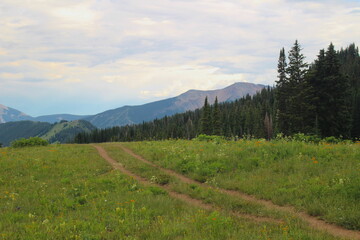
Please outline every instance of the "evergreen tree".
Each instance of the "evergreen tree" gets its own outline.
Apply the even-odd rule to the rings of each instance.
[[[306,109],[306,106],[302,100],[304,96],[303,95],[303,91],[306,87],[305,77],[308,67],[307,63],[304,62],[305,56],[301,52],[301,47],[297,40],[296,40],[293,47],[289,52],[288,57],[289,61],[288,65],[286,69],[288,86],[287,101],[285,102],[287,110],[287,119],[289,124],[289,128],[288,133],[291,134],[299,132],[303,132],[304,128],[304,117]]]
[[[344,76],[348,77],[351,85],[352,91],[352,104],[351,102],[352,110],[352,127],[351,134],[352,138],[360,138],[360,79],[360,58],[358,46],[357,48],[354,43],[349,45],[346,49],[341,49],[338,54],[339,54],[340,64],[340,71]]]
[[[220,136],[222,133],[221,129],[222,127],[220,111],[217,96],[215,99],[213,114],[213,134],[216,135]]]
[[[343,76],[340,72],[340,65],[338,55],[334,49],[332,42],[326,51],[324,60],[325,66],[324,72],[325,71],[323,95],[325,100],[320,107],[320,112],[321,118],[319,118],[319,125],[323,136],[333,136],[340,137],[338,136],[350,137],[351,124],[352,120],[351,115],[351,86],[348,78]]]
[[[277,114],[278,124],[277,128],[282,132],[287,135],[289,132],[289,121],[288,117],[287,104],[289,97],[288,92],[289,94],[289,86],[288,79],[286,73],[287,64],[286,61],[286,57],[284,48],[283,47],[280,51],[278,62],[278,79],[276,82],[277,86],[276,84],[277,110]]]
[[[304,133],[308,133],[317,135],[321,135],[319,127],[319,120],[322,116],[320,113],[321,106],[320,105],[326,100],[322,93],[325,88],[324,84],[325,72],[325,52],[322,48],[319,53],[318,58],[311,66],[306,76],[307,92],[305,99],[309,104],[308,108],[304,115],[304,120],[307,127]]]
[[[208,103],[208,99],[206,96],[204,104],[202,111],[201,126],[201,133],[204,134],[211,135],[212,133],[212,126],[211,111],[210,107]]]

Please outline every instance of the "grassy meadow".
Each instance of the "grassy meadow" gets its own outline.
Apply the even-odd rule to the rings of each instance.
[[[122,144],[149,160],[162,167],[172,169],[191,178],[220,188],[238,190],[261,198],[270,200],[279,205],[289,205],[330,222],[351,229],[360,230],[360,144],[322,144],[318,145],[300,142],[279,140],[280,141],[249,140],[212,142],[200,141],[192,141],[175,140],[171,141],[124,143]]]
[[[112,168],[91,145],[52,145],[40,147],[12,148],[0,148],[0,239],[183,239],[284,239],[338,239],[326,233],[315,230],[294,216],[226,195],[213,189],[182,182],[178,179],[142,162],[121,150],[120,143],[101,144],[112,157],[121,163],[129,170],[158,186],[144,186],[135,180]],[[310,212],[318,209],[309,207],[306,203],[311,201],[322,209],[326,207],[333,208],[342,208],[342,218],[339,211],[332,215],[327,212],[313,212],[326,219],[346,219],[349,228],[357,228],[358,205],[356,192],[359,185],[350,185],[358,179],[360,145],[325,145],[317,146],[302,144],[256,141],[223,142],[219,143],[192,141],[163,141],[155,142],[121,143],[155,163],[177,171],[199,181],[224,188],[237,189],[268,199],[280,204],[290,204]],[[171,197],[162,186],[215,206],[213,210],[207,210]],[[274,222],[263,222],[244,218],[241,214],[274,219]]]
[[[238,202],[234,199],[225,201],[225,197],[203,189],[199,189],[195,186],[176,185],[179,191],[188,192],[188,188],[193,189],[195,198],[199,193],[204,200],[209,198],[208,202],[221,205],[222,200],[224,205],[232,202],[233,206],[225,206],[214,211],[205,210],[169,196],[161,186],[177,181],[165,175],[159,175],[151,180],[160,186],[144,186],[133,179],[111,168],[91,145],[50,145],[49,146],[14,149],[10,148],[0,148],[0,239],[147,239],[305,239],[336,239],[327,234],[309,228],[296,218],[264,209],[259,206]],[[158,156],[164,157],[175,149],[183,149],[186,145],[190,146],[194,142],[169,142],[145,143],[147,151],[159,151]],[[144,166],[136,166],[133,157],[117,155],[122,154],[116,144],[102,144],[112,156],[121,156],[121,160],[133,162],[134,166],[126,163],[125,167],[131,169],[142,168],[144,173],[160,174]],[[228,210],[234,209],[256,215],[269,216],[282,220],[282,223],[262,222],[253,221],[229,214]],[[136,150],[140,143],[128,144]],[[210,149],[213,145],[201,142]],[[163,149],[168,147],[170,147],[164,156]]]

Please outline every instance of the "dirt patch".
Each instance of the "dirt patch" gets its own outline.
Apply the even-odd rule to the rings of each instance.
[[[251,195],[238,191],[216,188],[204,183],[201,183],[178,173],[172,170],[161,167],[151,162],[136,154],[129,149],[121,145],[120,144],[121,149],[130,155],[145,163],[146,163],[168,174],[173,176],[186,183],[191,184],[195,184],[210,188],[216,189],[221,192],[229,195],[238,197],[248,201],[262,205],[270,209],[274,209],[290,213],[295,215],[301,219],[306,222],[313,228],[318,230],[327,232],[334,236],[339,237],[353,239],[360,239],[360,232],[358,231],[345,229],[345,228],[332,224],[330,224],[322,220],[315,217],[311,216],[304,212],[297,211],[294,207],[288,206],[279,206],[268,200],[259,199]]]
[[[120,163],[110,157],[105,150],[105,149],[97,145],[93,145],[97,150],[100,156],[106,160],[113,168],[119,170],[124,174],[129,176],[135,179],[145,186],[156,186],[166,190],[171,197],[178,199],[187,203],[193,206],[199,207],[208,210],[217,210],[216,207],[211,204],[206,203],[200,200],[192,198],[190,196],[176,192],[172,191],[169,187],[166,186],[156,185],[141,177],[129,171]],[[265,217],[254,216],[249,214],[245,214],[233,212],[231,214],[238,217],[243,218],[257,222],[266,222],[279,224],[283,222],[276,219],[269,218]],[[135,157],[136,155],[129,150],[125,151]],[[141,161],[145,161],[150,164],[152,164],[146,160],[142,158]],[[192,181],[194,180],[189,179]]]

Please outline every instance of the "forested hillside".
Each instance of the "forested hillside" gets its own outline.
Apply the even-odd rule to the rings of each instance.
[[[12,122],[4,123],[0,124],[0,143],[5,146],[9,146],[11,142],[17,139],[23,138],[36,137],[40,137],[47,140],[51,143],[57,142],[66,143],[72,141],[76,134],[83,132],[89,132],[97,128],[92,125],[92,124],[84,120],[78,120],[69,122],[64,120],[60,122],[52,124],[45,122],[24,121]]]
[[[301,52],[301,45],[296,41],[286,56],[285,49],[281,49],[278,64],[278,78],[274,87],[264,89],[259,93],[253,96],[247,96],[232,102],[209,105],[206,99],[203,108],[197,110],[134,125],[129,125],[122,127],[116,127],[100,130],[95,130],[91,133],[81,133],[76,136],[75,142],[80,143],[115,141],[155,140],[173,138],[179,138],[190,139],[202,133],[220,135],[228,137],[243,137],[270,138],[279,133],[290,136],[296,133],[302,133],[324,137],[332,136],[340,138],[353,139],[360,137],[360,58],[358,48],[353,44],[337,52],[332,43],[325,49],[320,50],[318,57],[312,64],[304,63],[305,56]]]
[[[16,139],[22,138],[26,138],[40,136],[44,134],[52,128],[52,124],[43,122],[23,121],[18,121],[16,122],[12,122],[4,123],[0,124],[0,142],[5,146],[9,146],[10,142]]]

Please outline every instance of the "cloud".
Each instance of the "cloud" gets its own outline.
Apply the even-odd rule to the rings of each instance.
[[[37,102],[33,99],[50,99],[47,104],[55,106],[61,104],[75,110],[73,102],[83,102],[92,103],[80,108],[83,113],[95,113],[102,110],[127,104],[137,104],[177,95],[189,89],[212,89],[225,86],[237,81],[245,81],[272,85],[276,79],[276,65],[280,47],[289,49],[296,38],[300,41],[308,61],[312,61],[320,48],[324,48],[332,41],[337,48],[344,47],[360,38],[359,26],[360,18],[359,12],[360,3],[356,1],[336,1],[332,0],[310,1],[271,0],[267,1],[203,0],[160,0],[149,3],[143,0],[123,1],[97,0],[61,1],[51,0],[45,1],[35,0],[30,3],[19,0],[1,0],[0,5],[0,29],[2,34],[0,38],[0,89],[7,89],[0,99],[3,105],[7,99],[22,99],[9,101],[15,108],[19,101]],[[45,104],[39,100],[38,106]]]

